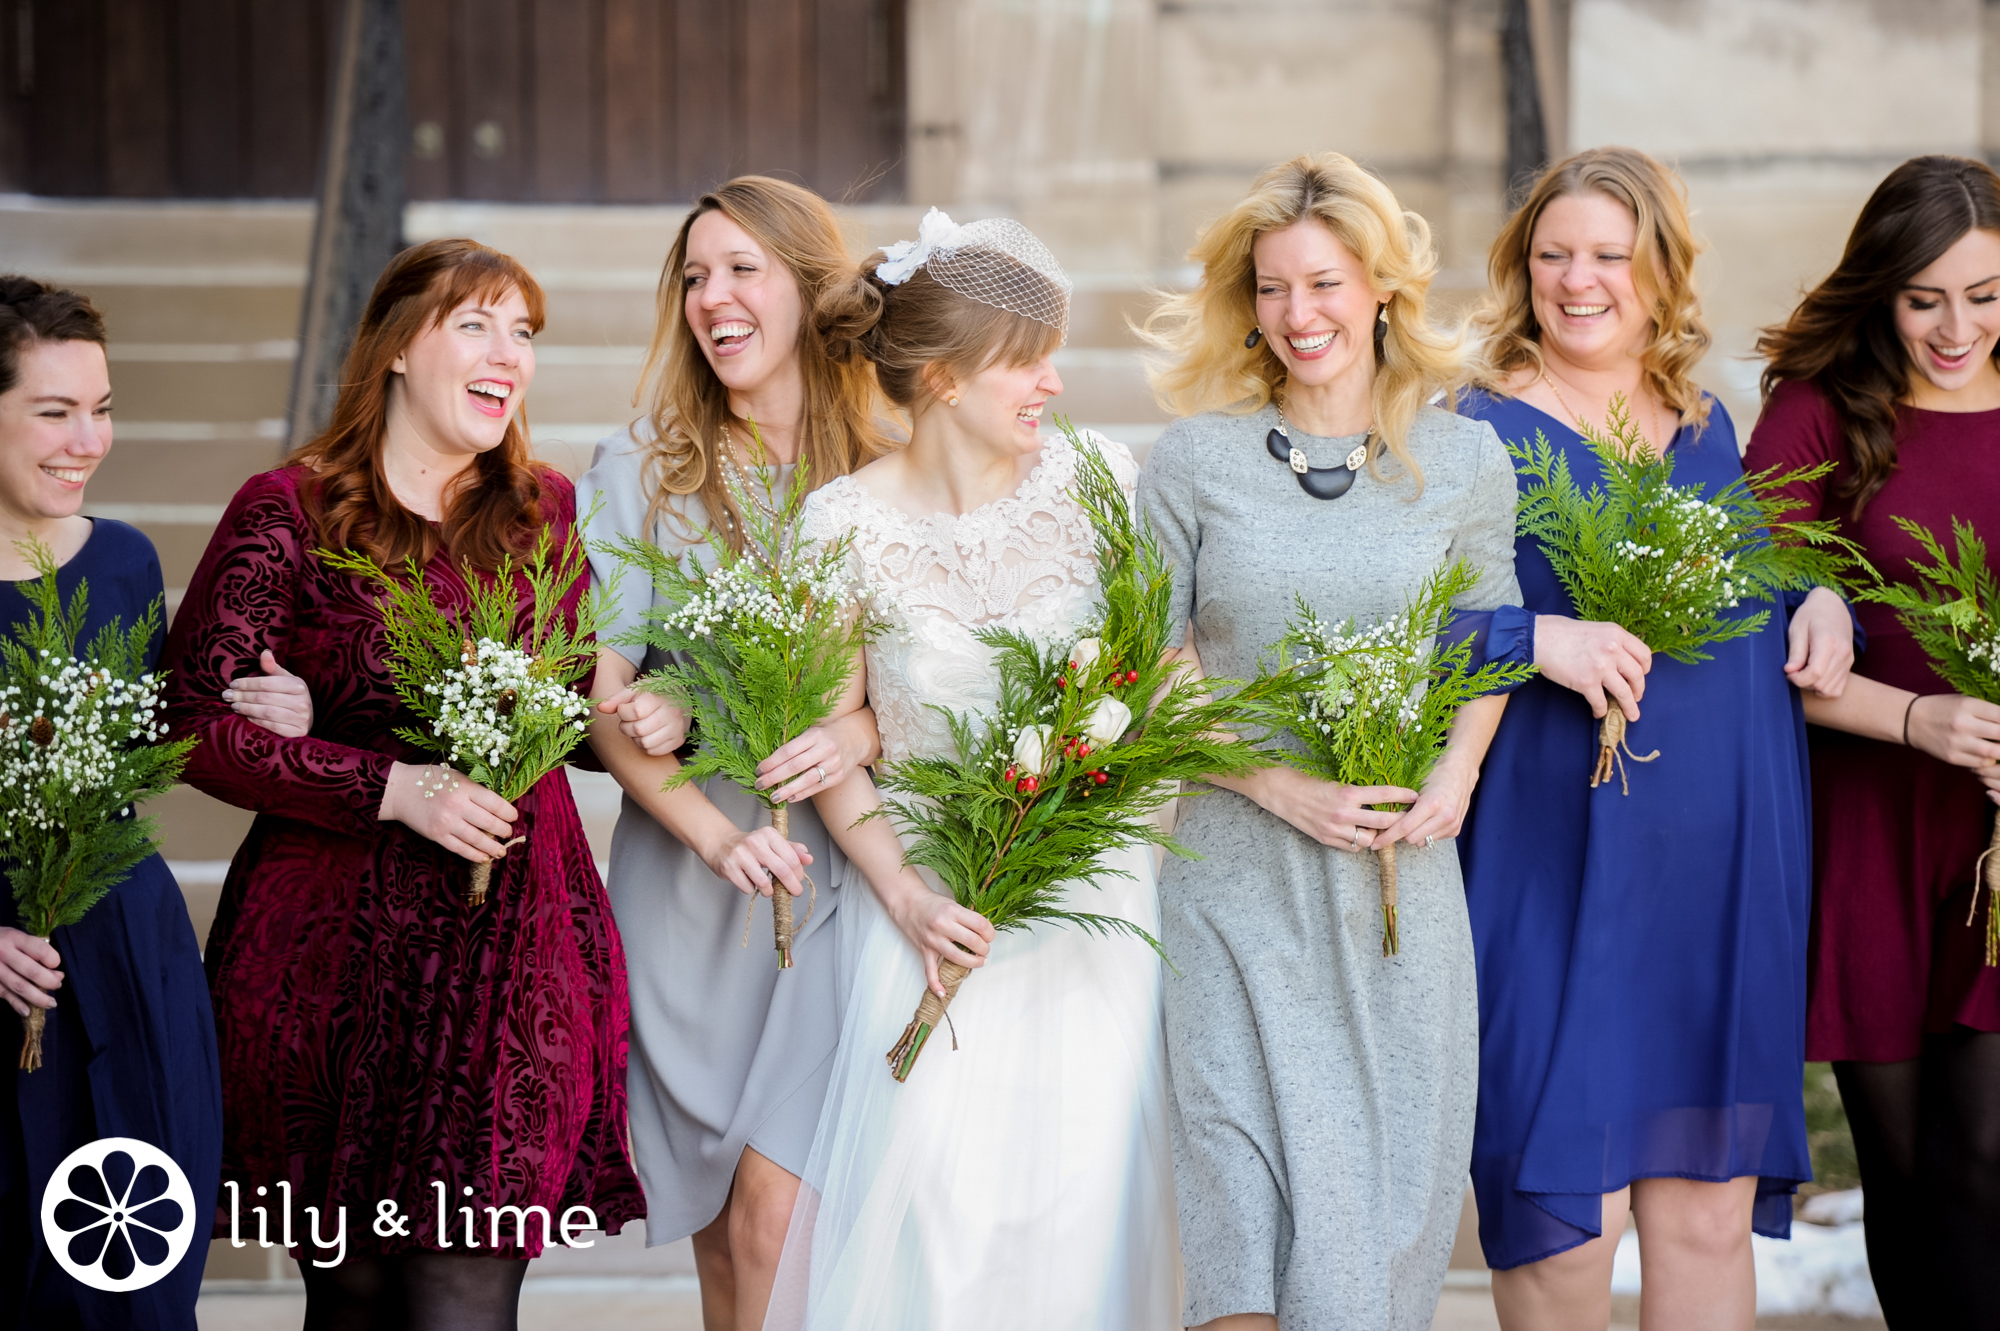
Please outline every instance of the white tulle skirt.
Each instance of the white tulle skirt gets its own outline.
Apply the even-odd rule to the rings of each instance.
[[[923,994],[921,961],[869,891],[861,887],[844,903],[839,919],[847,1006],[828,1095],[780,1266],[766,1331],[1127,1331],[1180,1328],[1181,1300],[1158,959],[1142,941],[1126,936],[1098,937],[1061,924],[1002,934],[984,967],[971,972],[905,1083],[893,1081],[886,1059]],[[1072,890],[1076,909],[1125,917],[1158,936],[1153,853],[1142,846],[1116,856],[1131,878]]]

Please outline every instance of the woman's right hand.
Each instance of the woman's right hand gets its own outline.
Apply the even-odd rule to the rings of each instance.
[[[26,1017],[31,1006],[46,1009],[55,1008],[56,1001],[51,992],[60,986],[65,976],[56,968],[60,963],[59,954],[50,943],[18,929],[0,926],[0,988],[7,1002],[19,1016]]]
[[[689,727],[689,716],[686,710],[660,695],[630,684],[597,703],[597,710],[604,715],[617,717],[619,730],[650,757],[664,757],[677,751],[686,740]]]
[[[1535,616],[1535,666],[1552,682],[1583,695],[1597,718],[1605,717],[1608,697],[1616,702],[1629,721],[1637,721],[1652,653],[1642,641],[1619,625],[1552,615]]]
[[[1911,746],[1949,764],[1972,769],[1991,769],[2000,759],[2000,706],[1959,694],[1919,695],[1908,707],[1908,734]]]
[[[396,821],[474,864],[501,858],[518,814],[513,805],[457,771],[438,764],[416,765],[393,762],[378,813],[379,821]]]
[[[884,904],[892,921],[919,952],[925,968],[927,988],[944,998],[945,990],[937,969],[941,955],[970,970],[983,966],[996,931],[985,917],[932,890],[912,873],[898,895]]]
[[[713,873],[747,895],[772,895],[775,883],[781,883],[794,897],[805,894],[804,869],[814,861],[807,846],[788,840],[768,825],[746,832],[731,825],[717,843],[703,852],[703,859]]]
[[[1395,823],[1402,815],[1396,810],[1368,807],[1385,804],[1413,804],[1418,798],[1417,791],[1391,786],[1353,786],[1320,780],[1283,764],[1259,770],[1247,785],[1250,797],[1260,806],[1325,846],[1355,852],[1373,849],[1375,834]]]

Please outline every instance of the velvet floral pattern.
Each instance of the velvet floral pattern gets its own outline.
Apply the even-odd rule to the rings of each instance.
[[[564,774],[552,773],[516,803],[526,842],[497,864],[484,906],[464,904],[469,863],[377,812],[392,761],[427,762],[391,733],[414,722],[393,694],[373,590],[357,578],[322,567],[297,491],[304,473],[290,468],[251,478],[233,499],[196,571],[173,626],[165,659],[172,732],[201,736],[185,780],[258,816],[232,864],[205,952],[221,1048],[225,1116],[224,1195],[217,1233],[227,1232],[230,1181],[241,1184],[243,1208],[278,1200],[277,1182],[291,1182],[296,1238],[304,1239],[304,1207],[347,1209],[350,1244],[381,1252],[444,1247],[436,1228],[442,1183],[450,1249],[467,1250],[464,1206],[473,1207],[479,1251],[492,1251],[489,1207],[588,1207],[610,1232],[645,1211],[627,1153],[625,1095],[628,1013],[624,957]],[[310,685],[316,721],[309,737],[284,739],[238,718],[220,696],[230,679],[253,672],[264,648]],[[561,541],[576,517],[571,485],[547,474],[543,510]],[[542,1227],[505,1223],[498,1252],[520,1258],[540,1254]],[[438,596],[464,601],[460,572],[440,553],[426,571]],[[380,1201],[395,1200],[408,1232],[382,1235],[372,1225]],[[564,603],[572,616],[587,583],[580,579]]]

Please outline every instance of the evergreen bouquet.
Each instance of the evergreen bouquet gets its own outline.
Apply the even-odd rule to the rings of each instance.
[[[983,915],[999,934],[1044,922],[1074,925],[1098,935],[1129,934],[1161,948],[1141,927],[1120,917],[1070,909],[1064,888],[1127,876],[1104,857],[1123,846],[1159,845],[1188,856],[1151,818],[1185,780],[1244,773],[1277,760],[1231,733],[1240,725],[1271,723],[1270,682],[1246,685],[1225,701],[1210,694],[1231,681],[1201,681],[1182,665],[1168,662],[1172,571],[1098,451],[1061,420],[1079,466],[1073,496],[1094,521],[1103,608],[1101,620],[1073,639],[1047,646],[1020,631],[993,628],[976,635],[993,650],[1000,695],[992,714],[977,718],[948,714],[956,754],[911,758],[885,767],[877,782],[894,796],[869,817],[889,816],[903,833],[906,863],[931,869],[959,905]],[[948,959],[939,959],[943,998],[926,988],[911,1021],[887,1057],[893,1078],[904,1082],[969,971]]]
[[[411,557],[400,580],[364,553],[317,551],[327,566],[368,579],[382,587],[379,602],[395,692],[423,726],[397,728],[397,737],[431,753],[511,804],[564,762],[585,731],[591,704],[575,687],[587,679],[596,661],[595,638],[605,618],[601,596],[586,591],[573,622],[561,609],[567,593],[588,570],[584,543],[574,527],[558,552],[547,527],[525,560],[505,559],[491,575],[462,569],[470,601],[460,613],[440,610],[424,569]],[[491,883],[492,861],[473,864],[466,899],[470,906],[482,906]],[[531,602],[525,632],[517,633],[519,581],[527,583]],[[502,853],[527,839],[522,834],[505,843]]]
[[[0,827],[10,883],[22,927],[45,942],[56,928],[74,924],[157,849],[157,822],[132,815],[133,806],[172,788],[196,739],[165,740],[161,676],[146,669],[146,653],[160,627],[162,605],[157,599],[129,630],[108,623],[80,653],[78,647],[87,614],[87,584],[80,581],[66,607],[59,592],[54,557],[47,547],[31,542],[27,550],[38,577],[19,586],[31,608],[10,639],[0,640]],[[30,1006],[18,1068],[31,1072],[41,1066],[45,1009]]]
[[[1744,599],[1771,601],[1778,592],[1844,584],[1857,553],[1829,520],[1798,522],[1782,520],[1802,505],[1781,495],[1785,487],[1827,475],[1831,462],[1781,473],[1774,469],[1738,478],[1710,497],[1700,484],[1674,485],[1672,452],[1653,457],[1621,395],[1612,399],[1605,433],[1580,420],[1578,426],[1601,466],[1605,484],[1585,494],[1571,475],[1567,457],[1538,430],[1533,446],[1508,444],[1521,474],[1535,482],[1521,493],[1517,527],[1540,542],[1580,619],[1617,623],[1658,653],[1691,664],[1711,659],[1701,647],[1756,634],[1768,620],[1769,611],[1731,615]],[[1658,751],[1640,757],[1629,748],[1626,716],[1614,701],[1600,724],[1592,789],[1609,780],[1615,768],[1625,794],[1630,794],[1623,761],[1652,762]]]
[[[1534,666],[1490,663],[1472,671],[1469,642],[1445,644],[1439,637],[1455,601],[1475,586],[1479,576],[1462,560],[1431,574],[1401,614],[1362,628],[1352,618],[1336,628],[1324,623],[1302,596],[1277,648],[1278,666],[1265,674],[1286,682],[1284,728],[1296,743],[1289,760],[1301,770],[1322,780],[1352,785],[1388,785],[1419,790],[1442,755],[1457,711],[1473,699],[1523,682],[1534,673]],[[1375,847],[1380,872],[1384,957],[1400,953],[1396,845]]]
[[[2000,704],[2000,582],[1988,560],[1985,544],[1970,524],[1953,519],[1954,550],[1950,551],[1926,527],[1897,516],[1893,520],[1921,546],[1930,563],[1911,560],[1914,582],[1882,585],[1859,592],[1859,598],[1890,606],[1929,658],[1935,672],[1956,692],[1990,703]],[[1972,921],[1976,916],[1979,890],[1983,886],[1989,895],[1984,964],[2000,966],[2000,911],[1993,902],[2000,893],[2000,815],[1996,817],[1989,844],[1975,865]]]
[[[671,654],[675,660],[638,681],[641,688],[671,698],[691,714],[696,752],[666,784],[666,790],[723,774],[766,805],[778,835],[789,836],[789,805],[758,786],[758,764],[779,748],[830,717],[849,687],[856,657],[872,633],[845,568],[852,537],[817,544],[803,540],[799,528],[808,489],[807,465],[801,460],[783,497],[775,494],[766,469],[760,493],[731,468],[729,487],[742,518],[743,548],[739,553],[713,529],[704,535],[716,566],[705,568],[691,549],[671,556],[650,542],[623,537],[613,552],[651,579],[658,603],[629,641]],[[791,967],[795,915],[790,891],[774,883],[771,898],[779,969]],[[762,463],[762,439],[752,422],[753,460]]]

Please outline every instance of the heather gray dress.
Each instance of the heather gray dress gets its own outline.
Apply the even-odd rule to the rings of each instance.
[[[1204,859],[1168,859],[1160,883],[1163,943],[1178,972],[1164,981],[1176,1178],[1190,1326],[1232,1313],[1275,1313],[1284,1331],[1426,1331],[1435,1312],[1467,1181],[1479,1056],[1473,948],[1454,845],[1399,848],[1401,955],[1383,958],[1375,857],[1326,848],[1245,798],[1219,789],[1184,802],[1176,835]],[[1179,569],[1174,596],[1210,676],[1245,678],[1283,633],[1296,589],[1330,622],[1391,616],[1439,565],[1464,557],[1483,576],[1462,607],[1482,610],[1520,601],[1513,570],[1515,483],[1508,457],[1490,426],[1426,407],[1409,441],[1427,482],[1419,499],[1408,476],[1386,484],[1364,470],[1342,498],[1313,500],[1263,445],[1277,414],[1269,407],[1252,416],[1205,415],[1177,422],[1160,437],[1140,477],[1139,501]],[[1313,467],[1336,466],[1360,439],[1316,439],[1291,429]]]
[[[801,899],[793,969],[778,971],[768,904],[760,898],[745,947],[746,898],[626,796],[614,831],[607,887],[626,953],[631,1011],[631,1044],[627,1077],[629,1121],[637,1169],[646,1194],[648,1245],[670,1243],[703,1227],[720,1212],[746,1144],[794,1174],[804,1171],[840,1034],[832,928],[845,866],[810,801],[792,805],[790,837],[811,849],[817,898],[809,919]],[[690,527],[665,519],[649,524],[642,451],[628,430],[602,440],[578,489],[579,514],[603,504],[588,527],[595,586],[604,587],[618,563],[595,544],[630,534],[675,551],[706,524],[699,498],[677,500]],[[629,571],[622,579],[607,641],[638,625],[654,602],[650,581]],[[724,777],[703,783],[703,792],[740,828],[769,823],[762,804]],[[665,659],[656,651],[610,644],[642,669],[653,669]]]

